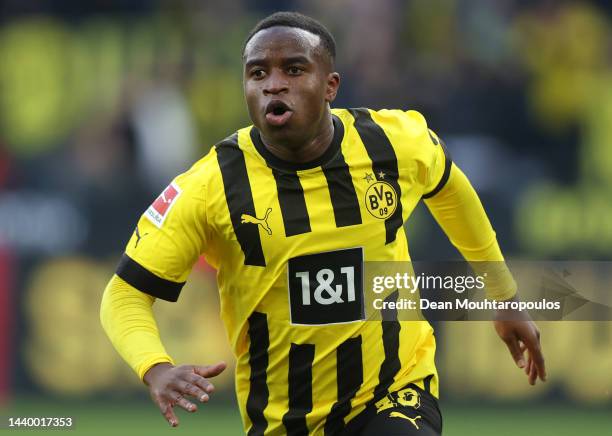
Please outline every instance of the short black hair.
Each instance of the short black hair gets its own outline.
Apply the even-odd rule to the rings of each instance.
[[[288,12],[284,11],[274,13],[259,21],[249,33],[243,45],[243,55],[247,44],[253,37],[257,33],[262,30],[267,29],[272,27],[283,26],[302,29],[311,33],[319,36],[321,45],[329,55],[333,65],[336,55],[336,46],[334,38],[328,29],[318,21],[305,15],[295,12]]]

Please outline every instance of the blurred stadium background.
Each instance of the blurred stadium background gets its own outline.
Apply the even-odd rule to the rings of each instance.
[[[431,0],[197,1],[110,0],[85,2],[69,0],[4,0],[0,2],[0,416],[75,416],[77,434],[161,434],[169,430],[133,373],[115,353],[98,324],[100,295],[140,214],[172,178],[233,130],[249,123],[242,96],[240,50],[247,31],[258,19],[275,10],[299,10],[322,20],[336,36],[339,48],[338,69],[344,78],[336,106],[411,108],[422,111],[477,187],[508,257],[524,259],[612,259],[612,9],[608,1]],[[550,381],[532,388],[516,368],[490,325],[477,323],[442,323],[436,326],[446,435],[612,435],[612,322],[553,322],[540,324]],[[156,304],[163,339],[178,362],[205,363],[232,359],[218,313],[213,271],[201,262],[177,304]],[[181,414],[181,428],[172,431],[184,434],[230,435],[241,433],[230,370],[216,382],[220,391],[212,403],[194,415]],[[452,259],[458,256],[422,206],[408,225],[413,259]],[[609,281],[598,284],[610,291]]]

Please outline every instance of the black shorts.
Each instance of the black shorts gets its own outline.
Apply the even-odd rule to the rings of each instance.
[[[436,398],[427,391],[413,384],[410,384],[399,390],[388,394],[368,407],[347,424],[342,436],[439,436],[442,432],[442,418]]]

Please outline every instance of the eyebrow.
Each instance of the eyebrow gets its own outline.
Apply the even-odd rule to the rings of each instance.
[[[298,55],[296,56],[289,57],[283,60],[283,64],[287,65],[288,64],[297,64],[295,63],[303,64],[307,64],[311,63],[311,60],[305,56]],[[255,58],[248,60],[245,64],[245,68],[253,67],[251,66],[255,65],[263,65],[267,63],[266,58]]]
[[[288,57],[290,58],[285,59],[284,63],[287,64],[294,64],[296,63],[307,64],[311,62],[306,56],[297,55],[299,56]]]

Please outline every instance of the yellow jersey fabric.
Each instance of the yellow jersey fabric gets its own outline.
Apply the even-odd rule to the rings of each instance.
[[[201,254],[216,268],[222,318],[236,357],[236,390],[245,430],[249,434],[336,434],[358,413],[412,382],[438,396],[438,380],[434,362],[435,342],[432,327],[425,321],[397,321],[397,313],[386,313],[383,321],[367,321],[364,316],[363,261],[408,261],[410,257],[403,225],[421,198],[433,198],[443,187],[455,169],[440,139],[428,129],[424,116],[415,111],[354,109],[333,109],[334,136],[331,146],[318,160],[304,164],[292,164],[279,160],[266,149],[255,126],[243,128],[214,147],[188,171],[176,177],[142,216],[119,264],[117,275],[134,288],[158,298],[175,302],[195,262]]]

